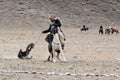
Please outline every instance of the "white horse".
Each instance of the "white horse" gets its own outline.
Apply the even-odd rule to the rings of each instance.
[[[63,51],[65,42],[64,36],[61,34],[61,32],[59,28],[53,28],[53,31],[52,29],[49,35],[48,33],[48,47],[50,54],[47,60],[48,61],[56,62],[56,59],[54,58],[56,58],[61,61],[66,61],[66,57],[65,59]],[[62,56],[63,60],[60,59],[60,53]],[[56,53],[57,53],[57,54],[56,55]]]

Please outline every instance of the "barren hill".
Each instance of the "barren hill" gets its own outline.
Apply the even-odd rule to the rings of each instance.
[[[0,0],[0,28],[3,29],[36,29],[36,28],[38,29],[45,26],[46,28],[49,24],[49,19],[48,19],[50,15],[56,15],[60,18],[62,22],[64,27],[76,27],[81,26],[84,24],[88,26],[88,27],[95,28],[100,27],[98,26],[102,25],[106,27],[113,25],[111,26],[119,26],[120,24],[120,0]]]

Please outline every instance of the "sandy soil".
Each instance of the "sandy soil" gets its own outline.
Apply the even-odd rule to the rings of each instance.
[[[1,30],[0,33],[0,80],[120,80],[120,46],[119,44],[120,40],[120,36],[119,34],[109,35],[99,35],[97,30],[90,30],[87,32],[81,32],[80,29],[70,28],[69,29],[63,28],[64,31],[66,35],[66,43],[64,52],[66,59],[67,57],[67,62],[62,62],[58,61],[55,63],[49,62],[43,63],[47,58],[49,54],[49,53],[47,49],[47,44],[44,40],[46,34],[41,34],[41,30],[32,30],[27,31],[18,30],[20,31],[6,30]],[[25,60],[27,59],[22,60],[17,58],[17,55],[20,49],[21,49],[25,50],[26,46],[30,43],[35,42],[38,41],[35,45],[35,48],[29,53],[34,57],[30,60]]]

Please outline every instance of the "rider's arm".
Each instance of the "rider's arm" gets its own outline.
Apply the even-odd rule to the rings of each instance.
[[[42,31],[42,33],[46,33],[50,32],[51,28],[51,26],[49,26],[49,29]]]

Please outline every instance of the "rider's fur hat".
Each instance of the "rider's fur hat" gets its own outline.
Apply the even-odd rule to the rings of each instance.
[[[57,19],[57,16],[51,16],[50,19],[55,20]]]

